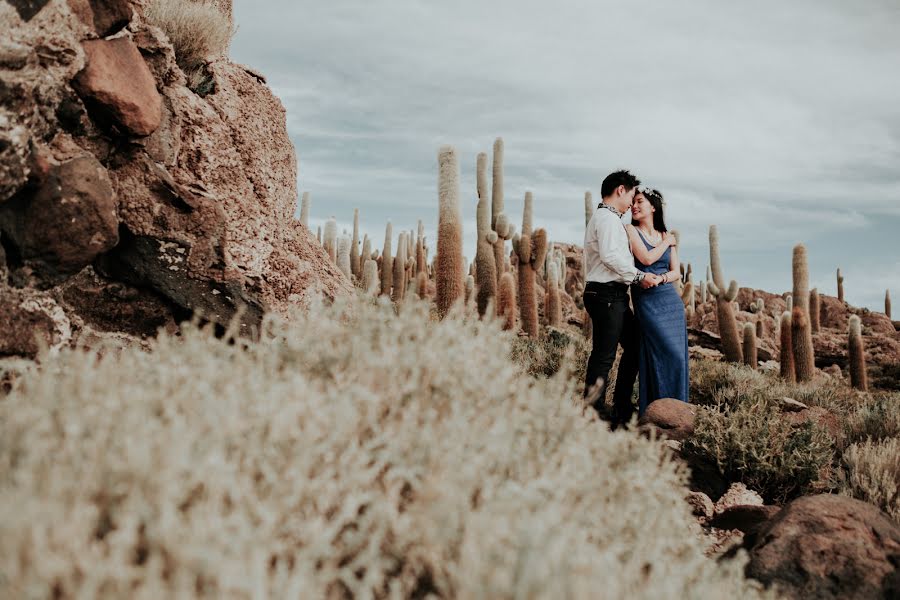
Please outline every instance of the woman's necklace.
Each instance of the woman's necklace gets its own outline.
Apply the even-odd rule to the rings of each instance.
[[[662,239],[660,235],[656,231],[652,229],[648,231],[642,228],[641,227],[641,231],[645,234],[645,238],[651,243],[655,245],[659,243]]]

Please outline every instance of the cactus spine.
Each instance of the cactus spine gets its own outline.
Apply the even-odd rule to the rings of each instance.
[[[370,258],[364,261],[362,283],[362,287],[366,294],[372,296],[377,296],[380,292],[380,284],[378,274],[378,266],[376,261]]]
[[[799,244],[794,247],[792,264],[793,280],[793,293],[794,305],[792,315],[792,342],[797,383],[809,381],[812,377],[815,370],[811,323],[809,310],[810,296],[808,285],[808,268],[806,248],[803,244]]]
[[[852,387],[862,391],[867,391],[867,379],[866,364],[864,350],[864,345],[861,333],[861,321],[858,315],[851,315],[849,319],[848,344],[850,378]]]
[[[885,314],[890,320],[891,316],[891,303],[890,294],[889,290],[886,290],[885,295]]]
[[[301,200],[301,206],[300,221],[304,228],[309,229],[309,220],[310,198],[310,194],[308,191],[302,193]]]
[[[464,273],[465,265],[462,253],[462,225],[459,201],[459,166],[455,149],[449,146],[443,146],[438,153],[439,179],[439,209],[437,251],[435,260],[436,302],[439,317],[445,316],[456,301],[462,299],[465,282]]]
[[[820,328],[820,316],[821,312],[820,303],[820,298],[816,287],[810,290],[809,305],[811,330],[814,334],[819,332]]]
[[[350,270],[355,277],[360,278],[361,276],[361,269],[359,243],[359,209],[354,209],[352,239],[350,249]]]
[[[753,323],[748,322],[744,324],[743,335],[743,353],[744,363],[749,366],[754,370],[758,370],[758,360],[757,343],[755,329]]]
[[[484,153],[478,153],[476,163],[476,183],[478,198],[476,214],[477,227],[476,258],[477,295],[476,299],[479,316],[484,316],[490,304],[496,297],[497,276],[495,261],[494,245],[498,239],[498,235],[491,228],[491,218],[488,194],[487,171],[488,156]]]
[[[791,312],[785,311],[782,315],[780,321],[780,374],[782,378],[789,382],[793,383],[796,381],[792,346],[792,333]]]
[[[560,296],[559,281],[560,275],[557,261],[551,261],[547,267],[547,301],[546,305],[547,321],[548,325],[554,327],[559,327],[562,320],[562,316]]]
[[[385,234],[385,238],[381,257],[380,290],[381,295],[390,295],[393,275],[393,263],[392,244],[393,230],[390,221],[386,225]]]
[[[716,299],[718,328],[726,361],[740,363],[743,359],[743,350],[732,303],[736,298],[738,291],[738,286],[736,280],[731,280],[729,287],[725,290],[725,281],[722,271],[719,252],[719,237],[716,225],[711,225],[709,229],[710,263],[712,278],[708,285],[708,289]]]
[[[350,280],[352,279],[350,256],[350,238],[343,234],[338,240],[337,265],[340,271]]]
[[[838,300],[842,302],[844,301],[844,286],[843,288],[844,277],[842,276],[840,268],[837,268],[836,279],[837,277],[837,292]]]
[[[498,296],[499,294],[499,314],[503,320],[503,330],[514,330],[516,325],[516,316],[517,312],[515,282],[513,274],[510,271],[501,275]]]

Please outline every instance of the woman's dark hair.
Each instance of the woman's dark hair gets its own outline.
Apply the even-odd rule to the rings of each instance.
[[[664,203],[662,194],[658,190],[649,188],[643,188],[639,190],[656,211],[653,214],[653,226],[656,231],[662,232],[666,232],[667,230],[664,219]]]

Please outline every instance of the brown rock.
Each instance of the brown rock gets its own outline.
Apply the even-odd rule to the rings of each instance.
[[[83,155],[58,165],[50,166],[47,174],[34,188],[26,187],[12,199],[0,206],[0,228],[17,249],[20,259],[51,279],[75,273],[92,262],[97,255],[112,248],[118,242],[118,223],[115,194],[106,171],[92,155]]]
[[[760,529],[749,549],[750,559],[746,574],[767,584],[779,584],[792,596],[798,598],[849,599],[900,598],[900,527],[874,506],[851,498],[827,494],[799,498],[791,503]]]
[[[722,497],[729,487],[729,483],[714,460],[705,454],[692,452],[682,449],[679,453],[679,457],[687,464],[690,474],[688,484],[690,490],[704,493],[714,501]]]
[[[822,428],[834,439],[840,439],[843,434],[843,426],[840,418],[823,407],[814,406],[798,411],[785,414],[785,416],[793,425],[799,425],[809,421]]]
[[[686,499],[691,508],[694,515],[700,517],[708,518],[713,515],[714,507],[712,500],[706,494],[701,492],[692,491],[687,494]]]
[[[714,511],[718,514],[733,506],[762,506],[764,503],[763,498],[756,492],[747,488],[743,483],[737,482],[732,484],[716,503]]]
[[[715,514],[709,522],[709,526],[727,530],[737,529],[747,535],[755,535],[759,529],[779,512],[780,508],[776,506],[754,505],[732,505]]]
[[[17,12],[22,20],[28,22],[33,18],[48,4],[49,0],[6,0]]]
[[[71,337],[71,330],[69,320],[55,301],[45,293],[31,290],[22,290],[2,286],[0,290],[0,356],[6,355],[30,357],[36,356],[40,349],[39,338],[47,347],[54,348],[67,342]]]
[[[669,398],[663,398],[651,402],[640,421],[640,425],[652,426],[658,430],[668,439],[681,440],[688,438],[693,434],[697,407],[686,402]]]
[[[110,121],[125,133],[138,136],[150,135],[159,126],[161,118],[161,98],[156,88],[156,83],[137,47],[127,36],[110,40],[90,40],[83,43],[87,66],[74,78],[73,84],[88,106],[89,110],[93,109],[101,119]]]
[[[27,180],[29,173],[29,143],[30,137],[27,130],[22,126],[14,121],[13,116],[6,114],[0,107],[0,204],[13,195]]]

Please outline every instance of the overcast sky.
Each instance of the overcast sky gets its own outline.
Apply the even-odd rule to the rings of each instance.
[[[847,301],[881,311],[886,287],[900,299],[900,26],[900,1],[887,0],[726,3],[714,0],[623,2],[470,1],[234,0],[238,31],[231,48],[232,59],[260,70],[284,104],[299,163],[298,190],[312,193],[311,227],[334,215],[349,231],[354,207],[360,209],[362,228],[381,245],[387,219],[398,229],[412,229],[421,218],[433,243],[437,219],[437,150],[448,143],[459,153],[467,257],[474,257],[475,154],[490,151],[495,136],[505,138],[506,211],[520,227],[523,192],[534,191],[535,225],[546,228],[552,240],[582,243],[584,190],[597,196],[604,175],[625,167],[665,194],[668,226],[682,231],[682,256],[701,274],[708,261],[707,226],[719,224],[724,274],[744,285],[778,293],[791,288],[791,248],[800,241],[808,245],[812,287],[836,295],[835,268],[843,268]]]

